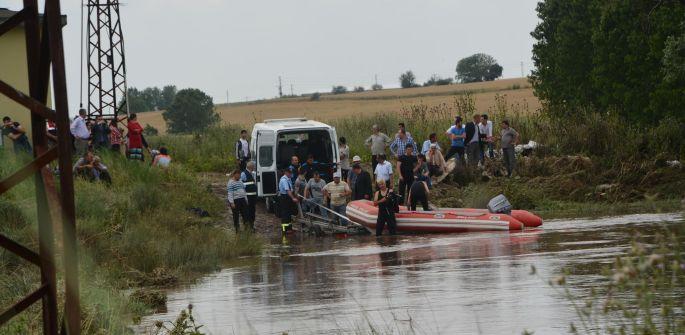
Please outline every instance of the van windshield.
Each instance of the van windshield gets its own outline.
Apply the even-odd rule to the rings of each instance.
[[[277,160],[277,168],[282,169],[286,168],[290,165],[292,156],[297,156],[302,164],[305,162],[310,154],[314,156],[313,157],[316,162],[325,166],[332,166],[334,159],[334,151],[333,144],[330,133],[324,129],[317,129],[313,130],[297,130],[278,133]]]

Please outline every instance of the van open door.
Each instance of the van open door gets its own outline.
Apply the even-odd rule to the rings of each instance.
[[[336,172],[341,172],[340,163],[339,151],[338,142],[337,132],[335,128],[331,127],[329,131],[331,137],[332,149],[333,154],[332,161],[334,164]]]
[[[258,189],[258,197],[268,197],[276,195],[278,182],[277,178],[276,149],[276,136],[273,130],[258,130],[256,136],[256,147],[255,151],[256,157],[256,178]]]

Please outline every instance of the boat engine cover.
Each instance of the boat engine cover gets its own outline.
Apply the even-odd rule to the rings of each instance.
[[[487,207],[491,213],[510,214],[513,207],[507,198],[502,194],[501,194],[489,200]]]

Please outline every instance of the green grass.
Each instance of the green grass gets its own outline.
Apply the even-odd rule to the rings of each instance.
[[[191,280],[205,273],[219,269],[238,256],[259,254],[262,242],[254,235],[236,236],[224,221],[225,205],[190,169],[180,163],[174,163],[170,169],[164,170],[150,167],[148,163],[133,162],[117,156],[103,155],[103,160],[112,173],[113,184],[109,186],[77,179],[75,185],[80,274],[82,290],[83,326],[85,334],[103,333],[112,334],[124,333],[134,317],[148,310],[147,306],[131,299],[124,293],[132,288],[168,285]],[[27,180],[0,198],[0,231],[33,249],[37,250],[36,211],[33,196],[33,181]],[[1,252],[0,257],[0,306],[8,306],[39,283],[39,271],[7,252]],[[14,319],[0,329],[0,333],[17,334],[38,332],[40,321],[38,308],[34,307],[30,311]],[[8,155],[1,153],[0,177],[6,176],[19,165]],[[211,217],[201,218],[188,211],[189,207],[199,207],[209,212]]]

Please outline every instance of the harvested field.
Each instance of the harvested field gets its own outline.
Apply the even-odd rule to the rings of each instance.
[[[454,100],[454,95],[469,91],[475,100],[477,110],[484,113],[495,104],[495,98],[497,94],[507,96],[507,102],[514,104],[526,104],[529,111],[534,111],[541,106],[534,94],[529,82],[524,78],[498,80],[493,82],[424,87],[408,89],[392,89],[335,95],[329,94],[322,94],[319,101],[312,101],[307,97],[274,99],[243,103],[221,104],[215,106],[224,123],[239,124],[250,128],[255,121],[271,118],[297,117],[302,116],[323,121],[358,115],[366,115],[397,112],[404,105],[420,103],[431,105],[437,105],[443,103],[451,104]],[[149,124],[163,132],[167,129],[160,111],[138,114],[141,125]]]

